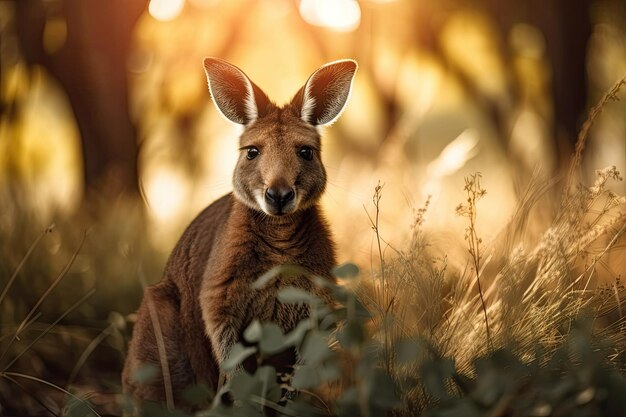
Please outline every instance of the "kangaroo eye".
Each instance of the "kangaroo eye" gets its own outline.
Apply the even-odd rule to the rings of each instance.
[[[247,149],[247,154],[246,156],[248,160],[251,160],[257,157],[260,153],[257,147],[250,147],[248,148]]]
[[[304,159],[309,161],[312,160],[313,156],[313,149],[309,147],[305,146],[303,147],[301,147],[298,152],[299,156]]]

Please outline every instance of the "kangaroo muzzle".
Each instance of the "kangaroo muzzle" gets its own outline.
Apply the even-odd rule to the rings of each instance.
[[[278,215],[288,214],[295,211],[295,198],[296,194],[294,189],[285,183],[278,183],[272,185],[266,189],[264,196],[265,205],[269,214]]]

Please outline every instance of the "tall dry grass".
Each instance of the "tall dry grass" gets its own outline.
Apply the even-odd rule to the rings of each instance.
[[[579,169],[590,126],[608,103],[616,99],[620,89],[626,82],[626,77],[614,86],[591,112],[579,137],[568,175],[548,182],[541,182],[533,177],[522,194],[516,211],[503,231],[492,241],[484,241],[475,221],[481,214],[481,199],[488,191],[480,185],[481,173],[467,177],[465,184],[467,199],[459,204],[456,213],[468,222],[464,236],[467,246],[465,268],[453,269],[447,259],[447,247],[430,244],[434,239],[422,227],[428,220],[428,200],[416,213],[410,240],[404,249],[388,245],[375,220],[384,208],[384,197],[380,185],[374,190],[374,214],[370,215],[381,261],[360,288],[360,296],[376,314],[373,328],[383,347],[383,365],[400,379],[418,373],[416,365],[399,366],[394,359],[395,351],[387,347],[397,341],[414,338],[424,339],[440,356],[453,358],[460,373],[472,374],[472,361],[503,347],[525,361],[537,360],[537,352],[547,352],[546,358],[562,344],[577,319],[587,318],[595,322],[595,333],[610,338],[615,345],[612,359],[620,368],[625,365],[626,337],[624,315],[626,291],[620,279],[626,271],[626,261],[616,270],[604,262],[610,254],[626,259],[626,198],[610,191],[610,182],[624,180],[615,166],[597,170],[595,182],[587,185],[581,183]],[[421,387],[417,386],[405,399],[419,409],[425,406],[426,399]],[[537,214],[546,207],[555,207],[545,222]],[[533,222],[533,231],[527,226]]]
[[[65,415],[72,409],[110,411],[118,408],[114,399],[119,392],[119,377],[129,336],[128,315],[136,309],[141,295],[139,273],[140,267],[152,282],[159,279],[164,257],[151,247],[145,235],[141,214],[136,204],[122,201],[93,208],[91,212],[70,217],[62,213],[44,217],[23,201],[28,196],[12,196],[1,194],[0,199],[3,214],[0,218],[0,415]]]

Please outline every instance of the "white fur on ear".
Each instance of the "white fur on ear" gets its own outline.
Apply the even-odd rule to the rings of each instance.
[[[204,59],[204,66],[211,97],[219,112],[227,119],[232,122],[245,125],[250,123],[258,118],[258,109],[253,87],[251,82],[244,72],[235,66],[218,58],[208,57]]]
[[[312,96],[311,91],[310,84],[311,83],[307,82],[304,89],[304,93],[302,102],[301,113],[301,119],[306,122],[310,122],[316,102],[315,98]]]
[[[330,125],[337,120],[345,108],[350,96],[355,73],[358,67],[356,61],[349,59],[343,59],[326,64],[318,69],[308,79],[304,87],[300,115],[301,119],[316,126]]]
[[[258,111],[255,100],[254,92],[250,83],[247,79],[247,88],[248,92],[245,101],[245,107],[246,115],[248,116],[249,122],[256,120],[258,117]]]

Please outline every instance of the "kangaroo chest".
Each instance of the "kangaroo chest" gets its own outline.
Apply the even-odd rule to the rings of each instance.
[[[308,316],[308,306],[282,303],[277,299],[278,290],[287,286],[294,286],[327,298],[323,291],[314,285],[307,274],[281,275],[276,276],[260,288],[254,288],[253,283],[262,275],[275,266],[288,264],[300,266],[310,273],[331,279],[330,271],[334,264],[334,253],[328,233],[321,223],[319,229],[314,229],[316,218],[309,218],[307,222],[282,225],[282,229],[266,230],[246,219],[242,219],[233,214],[221,237],[217,239],[207,264],[199,299],[207,334],[210,338],[218,360],[223,360],[234,343],[239,341],[246,326],[254,319],[276,322],[285,332],[294,328],[299,321]]]

